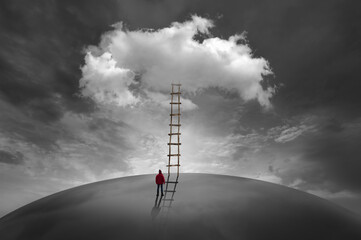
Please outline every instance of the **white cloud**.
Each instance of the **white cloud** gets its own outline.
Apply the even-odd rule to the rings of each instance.
[[[170,99],[169,94],[164,94],[159,92],[147,91],[146,92],[147,96],[151,99],[150,100],[154,102],[167,109],[171,108],[170,107]],[[182,111],[186,111],[193,110],[198,108],[199,107],[190,100],[183,97],[181,99],[181,109]],[[178,100],[173,100],[176,101]]]
[[[116,24],[114,30],[103,35],[102,41],[98,47],[89,47],[85,58],[86,62],[82,69],[83,76],[80,82],[83,95],[101,102],[114,102],[121,106],[132,105],[138,102],[140,97],[134,94],[129,87],[134,81],[136,73],[140,78],[137,88],[141,91],[147,90],[153,92],[169,92],[170,82],[181,83],[183,91],[190,93],[196,93],[200,90],[212,87],[217,87],[228,91],[237,92],[242,99],[246,100],[257,99],[262,106],[270,107],[269,99],[273,93],[272,87],[264,90],[260,84],[264,75],[271,74],[268,62],[263,58],[252,57],[252,49],[246,44],[238,42],[245,37],[237,34],[225,39],[210,36],[209,31],[213,26],[213,21],[194,15],[191,20],[181,23],[175,22],[169,27],[156,30],[143,30],[131,31],[124,28],[122,24]],[[198,42],[193,38],[200,33],[208,36],[202,42]]]
[[[285,143],[293,140],[302,135],[304,132],[312,130],[315,127],[313,126],[299,125],[301,126],[296,126],[287,128],[282,131],[279,136],[274,139],[275,141],[276,142],[281,143]]]
[[[85,64],[82,68],[83,77],[80,81],[80,86],[83,96],[90,97],[99,102],[111,103],[115,103],[121,106],[131,105],[136,103],[139,101],[128,89],[129,85],[133,83],[134,73],[130,70],[117,67],[116,62],[108,51],[97,57],[93,56],[90,52],[85,56]]]

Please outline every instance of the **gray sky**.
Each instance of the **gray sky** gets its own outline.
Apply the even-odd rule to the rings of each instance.
[[[183,83],[182,148],[182,172],[204,172],[249,177],[285,185],[326,198],[361,214],[361,164],[360,160],[361,124],[360,112],[361,102],[358,68],[361,62],[361,31],[359,27],[361,16],[355,1],[237,1],[140,1],[43,1],[1,1],[0,6],[0,109],[0,215],[46,195],[77,185],[110,178],[155,172],[166,164],[170,81],[179,81]]]

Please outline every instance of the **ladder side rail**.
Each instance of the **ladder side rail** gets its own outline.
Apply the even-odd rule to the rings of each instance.
[[[170,128],[169,143],[172,143],[172,131],[173,129],[172,130],[173,125],[172,127],[173,119],[173,104],[171,104],[171,108],[170,121]],[[168,167],[168,176],[170,173],[171,157],[172,152],[171,145],[169,145],[169,150]],[[174,92],[174,88],[172,84],[172,88],[171,90],[172,94]],[[173,102],[173,96],[175,95],[171,94],[171,102]]]
[[[180,155],[180,145],[177,146],[178,151],[177,162],[178,166],[177,167],[177,176],[179,176],[179,171]],[[178,115],[179,113],[178,118],[178,133],[180,133],[180,104],[179,104],[178,105]],[[178,145],[180,142],[180,134],[177,135]],[[181,102],[180,99],[180,94],[178,94],[178,102],[180,103]],[[180,92],[180,85],[178,85],[178,92]]]

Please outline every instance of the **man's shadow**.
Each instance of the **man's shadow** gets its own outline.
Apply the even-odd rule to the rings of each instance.
[[[157,217],[161,210],[160,204],[161,204],[163,196],[162,196],[159,198],[159,196],[156,196],[155,202],[153,207],[151,211],[151,216],[153,221],[156,217]],[[157,200],[159,199],[159,201]]]

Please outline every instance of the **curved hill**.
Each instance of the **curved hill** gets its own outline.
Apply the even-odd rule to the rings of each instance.
[[[155,193],[154,175],[142,175],[109,180],[85,185],[57,193],[34,202],[15,211],[0,219],[0,240],[17,239],[48,239],[75,240],[140,239],[244,239],[248,240],[259,239],[273,239],[277,240],[288,239],[318,239],[348,239],[361,240],[361,223],[357,216],[346,210],[331,203],[309,194],[278,185],[250,179],[220,175],[202,174],[181,174],[177,184],[169,182],[168,191],[164,199],[156,198]]]

